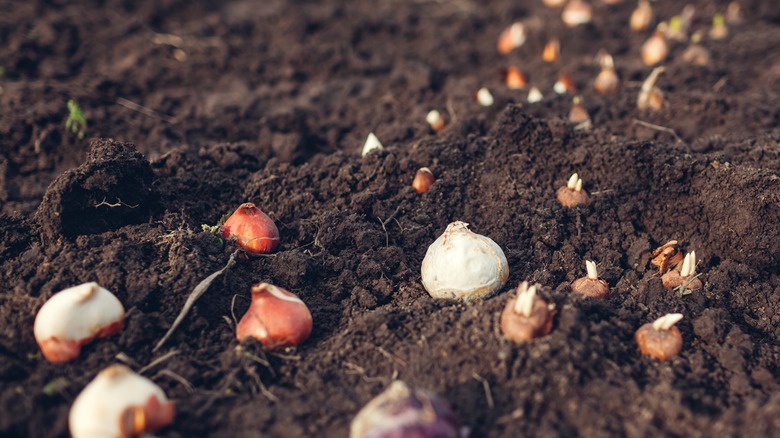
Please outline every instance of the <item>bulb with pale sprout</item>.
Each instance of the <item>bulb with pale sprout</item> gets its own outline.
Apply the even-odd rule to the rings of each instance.
[[[585,129],[591,126],[591,120],[587,110],[583,105],[581,96],[575,96],[572,101],[572,106],[568,118],[569,122],[576,124],[579,129]]]
[[[555,312],[555,306],[537,295],[536,291],[542,287],[537,284],[529,286],[528,282],[524,282],[519,285],[516,298],[508,301],[501,315],[500,322],[501,331],[505,337],[516,343],[521,343],[545,336],[551,332]]]
[[[589,197],[587,193],[583,188],[583,182],[576,172],[570,177],[565,186],[559,188],[556,193],[557,200],[565,207],[569,207],[569,208],[588,203]]]
[[[586,277],[583,277],[576,280],[571,284],[571,291],[590,297],[597,298],[607,298],[609,294],[609,287],[605,280],[601,279],[598,275],[597,268],[595,262],[587,260],[585,262],[587,273]]]
[[[660,74],[665,71],[665,67],[660,66],[654,69],[643,83],[637,99],[637,108],[642,111],[649,109],[654,112],[660,111],[663,107],[664,99],[663,92],[655,85]]]
[[[600,51],[599,55],[599,63],[601,67],[601,70],[594,82],[594,87],[597,92],[601,94],[609,94],[613,93],[618,89],[619,83],[619,79],[614,66],[614,61],[611,55],[604,51]]]
[[[683,318],[683,315],[678,313],[664,315],[653,322],[642,325],[635,334],[635,339],[642,354],[660,360],[666,360],[679,354],[682,348],[682,338],[681,331],[674,325]]]
[[[670,289],[680,288],[681,287],[686,290],[694,290],[702,288],[703,284],[696,274],[696,258],[695,251],[692,251],[684,257],[682,264],[678,266],[679,272],[677,269],[669,271],[662,276],[662,282],[665,288]]]

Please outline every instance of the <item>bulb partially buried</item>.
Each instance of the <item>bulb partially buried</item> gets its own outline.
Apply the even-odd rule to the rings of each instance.
[[[136,437],[148,432],[152,432],[168,425],[173,421],[175,413],[174,404],[168,400],[163,391],[150,380],[135,373],[124,365],[112,365],[100,372],[82,391],[74,401],[69,414],[69,428],[73,438],[87,438],[106,437],[113,438]]]
[[[120,331],[123,324],[125,312],[121,303],[113,294],[96,283],[90,282],[63,290],[50,298],[42,307],[37,314],[34,325],[35,338],[45,358],[51,362],[67,362],[79,356],[81,347],[96,338],[108,337]]]
[[[228,218],[222,228],[222,237],[226,239],[235,238],[238,245],[250,254],[265,254],[273,251],[279,246],[279,232],[273,220],[252,203],[244,203]]]
[[[349,438],[459,438],[465,436],[460,431],[454,414],[446,401],[434,393],[424,390],[411,388],[401,381],[395,381],[384,391],[363,407],[351,423]]]
[[[458,221],[449,224],[445,232],[430,245],[422,264],[421,272],[423,285],[431,296],[438,299],[451,299],[468,301],[474,298],[483,298],[489,296],[505,285],[508,278],[508,263],[502,249],[490,238],[471,232],[466,223]]]
[[[237,329],[237,339],[241,342],[247,337],[253,337],[260,341],[267,350],[276,350],[296,346],[302,343],[310,336],[312,329],[312,316],[306,304],[291,292],[268,283],[260,283],[252,287],[252,302],[249,308],[238,324]]]

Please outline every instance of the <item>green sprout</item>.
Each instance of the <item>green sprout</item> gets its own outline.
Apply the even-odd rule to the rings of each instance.
[[[4,76],[6,72],[6,71],[5,67],[1,66],[0,67],[0,78],[4,77]]]
[[[202,230],[210,233],[211,234],[216,235],[219,233],[220,229],[220,225],[215,225],[211,226],[207,224],[202,224]]]
[[[716,27],[725,26],[725,18],[723,14],[719,13],[718,13],[713,16],[713,27]]]
[[[698,274],[688,279],[683,284],[673,289],[678,292],[679,292],[681,297],[692,294],[692,290],[687,288],[694,280],[702,275],[703,274]]]
[[[671,30],[678,31],[682,31],[683,29],[683,24],[682,17],[678,15],[677,16],[673,16],[669,21],[669,27]]]
[[[65,126],[66,130],[76,135],[79,140],[83,139],[85,135],[87,127],[87,122],[83,112],[76,101],[73,99],[68,99],[67,106],[69,113],[67,120],[66,118]]]

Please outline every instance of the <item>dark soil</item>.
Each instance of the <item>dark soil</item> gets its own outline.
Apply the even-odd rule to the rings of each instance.
[[[770,436],[780,434],[780,129],[780,12],[774,0],[741,0],[746,21],[722,41],[704,40],[713,57],[712,66],[692,66],[679,59],[686,44],[675,43],[659,83],[668,101],[661,113],[640,113],[634,104],[641,82],[651,70],[640,62],[639,47],[649,33],[631,34],[626,23],[635,3],[596,4],[593,24],[570,30],[539,1],[232,1],[52,1],[0,3],[0,195],[0,436],[66,436],[69,404],[100,369],[119,361],[138,369],[174,351],[145,372],[177,403],[177,418],[162,436],[346,436],[350,419],[396,377],[442,394],[475,437],[558,436]],[[421,287],[419,268],[428,245],[454,220],[462,220],[503,247],[510,266],[510,282],[494,298],[462,305],[435,301]],[[74,362],[55,365],[44,361],[31,332],[37,309],[58,290],[92,280],[116,293],[129,312],[122,334],[87,345]],[[277,222],[283,240],[277,254],[243,261],[217,280],[161,351],[152,352],[198,281],[225,265],[233,249],[202,229],[244,202],[254,202]],[[267,354],[256,341],[237,345],[233,327],[249,305],[250,285],[266,280],[297,293],[312,309],[314,335],[293,353]],[[497,318],[518,282],[538,281],[560,310],[551,335],[519,347],[501,337]],[[664,289],[648,254],[671,238],[697,253],[704,289],[683,297]],[[682,355],[663,363],[640,356],[632,337],[636,328],[668,312],[684,313]],[[561,70],[570,72],[593,119],[593,130],[575,130],[565,121],[572,101],[549,90]],[[605,302],[571,296],[568,285],[583,274],[585,259],[595,260],[614,294]],[[598,70],[593,58],[601,47],[614,54],[622,84],[616,96],[598,96],[590,85]],[[526,92],[503,87],[499,70],[516,63],[547,96],[539,105],[525,104]],[[584,178],[591,203],[568,210],[556,203],[555,192],[575,170]],[[518,18],[529,25],[528,43],[505,57],[495,52],[496,35]],[[77,98],[89,121],[84,141],[64,130],[67,99]],[[438,179],[428,194],[416,194],[410,184],[420,166],[429,166]],[[542,63],[540,49],[551,35],[561,38],[563,60],[553,65]],[[728,2],[698,0],[697,30]],[[423,120],[433,107],[445,114],[450,126],[435,135]],[[387,149],[361,159],[361,143],[374,130]],[[482,109],[472,95],[482,85],[492,89],[497,104]],[[680,13],[681,2],[662,0],[653,4],[662,19]],[[637,120],[668,128],[676,134],[639,125]]]

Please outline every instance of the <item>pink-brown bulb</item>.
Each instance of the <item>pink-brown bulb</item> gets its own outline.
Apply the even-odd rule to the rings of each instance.
[[[264,213],[252,203],[245,203],[240,206],[228,219],[222,227],[222,237],[226,239],[235,239],[238,245],[250,254],[265,254],[273,251],[279,246],[279,231],[272,219]]]
[[[242,341],[248,337],[253,337],[263,344],[266,349],[275,350],[296,346],[302,343],[310,336],[312,329],[312,316],[307,306],[294,294],[286,290],[267,283],[260,283],[252,287],[252,302],[249,308],[237,326],[237,340]]]

